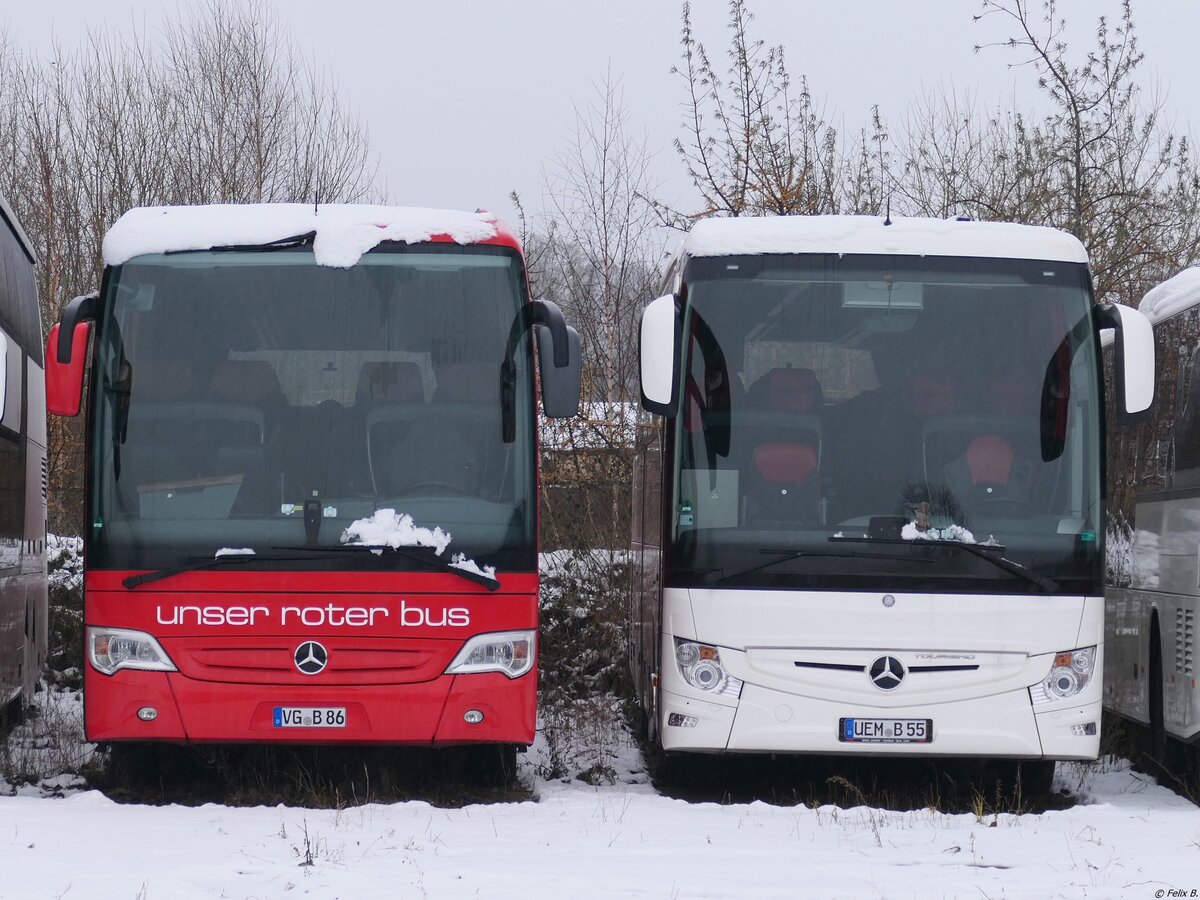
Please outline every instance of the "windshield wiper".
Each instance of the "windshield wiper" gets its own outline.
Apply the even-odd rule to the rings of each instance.
[[[316,231],[310,231],[305,233],[281,238],[263,243],[218,245],[209,249],[213,251],[240,251],[244,252],[282,250],[292,249],[298,247],[309,246],[314,242]],[[168,251],[168,254],[176,252],[182,253],[195,252],[193,251]]]
[[[295,546],[273,547],[275,549],[335,554],[339,553],[364,551],[380,555],[386,552],[391,552],[410,560],[420,563],[433,570],[449,573],[485,587],[493,592],[499,589],[500,583],[497,578],[481,574],[456,566],[433,553],[433,548],[427,548],[430,552],[426,554],[420,553],[417,547],[406,547],[396,548],[389,545],[378,545],[353,543],[336,546]]]
[[[801,550],[800,551],[770,548],[759,548],[758,553],[778,557],[759,564],[730,572],[723,569],[717,569],[707,572],[704,577],[705,584],[716,584],[759,571],[785,562],[804,557],[839,558],[864,558],[926,563],[930,560],[916,560],[907,555],[852,551],[847,553],[838,553],[819,551]]]
[[[269,562],[300,559],[300,556],[279,556],[248,554],[226,554],[215,558],[205,557],[188,557],[189,562],[173,567],[165,568],[127,577],[121,581],[124,587],[131,590],[141,585],[166,579],[184,573],[212,568],[228,564],[255,562]]]
[[[1045,593],[1054,593],[1060,588],[1057,581],[1038,574],[1017,563],[997,555],[1007,548],[1002,545],[987,545],[971,544],[953,540],[929,539],[906,540],[902,539],[864,537],[860,538],[846,537],[837,538],[831,537],[829,541],[855,543],[877,543],[893,545],[919,546],[923,545],[955,548],[985,560],[1000,569],[1037,586]]]

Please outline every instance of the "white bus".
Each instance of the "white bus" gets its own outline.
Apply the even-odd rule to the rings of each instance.
[[[1085,250],[1075,238],[1052,229],[981,222],[857,217],[712,218],[694,225],[668,270],[665,294],[646,307],[641,326],[642,405],[635,468],[630,640],[635,686],[652,737],[667,751],[804,753],[1003,758],[1023,761],[1022,782],[1047,789],[1056,759],[1093,759],[1098,754],[1103,657],[1104,428],[1098,332],[1116,328],[1125,415],[1148,409],[1153,395],[1151,329],[1132,308],[1095,305]]]
[[[1122,435],[1111,456],[1109,490],[1112,506],[1126,515],[1129,528],[1116,534],[1109,547],[1111,585],[1108,592],[1106,642],[1109,658],[1105,673],[1105,703],[1112,710],[1150,728],[1152,755],[1164,761],[1168,737],[1194,743],[1200,736],[1200,693],[1197,689],[1196,627],[1200,610],[1200,366],[1200,268],[1190,268],[1146,294],[1139,308],[1153,324],[1157,373],[1154,412],[1133,433]]]

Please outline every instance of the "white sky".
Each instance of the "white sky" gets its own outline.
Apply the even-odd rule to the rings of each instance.
[[[518,189],[531,213],[541,206],[544,166],[571,136],[574,104],[585,108],[607,69],[621,79],[632,128],[654,152],[653,174],[664,200],[689,208],[694,196],[671,145],[682,119],[682,83],[668,71],[678,59],[680,3],[670,0],[612,0],[586,4],[573,0],[461,0],[436,4],[404,0],[290,0],[271,4],[300,46],[333,72],[345,100],[367,121],[393,203],[470,209],[483,207],[511,217],[508,192]],[[1016,96],[1023,107],[1035,104],[1032,69],[1008,70],[1016,55],[1000,47],[973,53],[973,45],[1006,38],[999,16],[973,24],[977,0],[855,0],[753,0],[755,35],[786,46],[792,76],[804,74],[829,115],[849,133],[866,123],[875,102],[896,125],[913,98],[944,85],[975,93],[982,107]],[[1179,130],[1190,131],[1200,116],[1200,71],[1196,64],[1195,35],[1200,34],[1200,3],[1136,0],[1134,12],[1144,63],[1142,83],[1167,93],[1167,111]],[[101,26],[128,33],[136,23],[153,34],[161,20],[179,8],[174,0],[44,0],[40,4],[2,0],[0,20],[18,44],[45,54],[55,38],[68,47]],[[1096,16],[1118,13],[1117,0],[1059,0],[1079,52],[1090,46]],[[725,52],[726,0],[694,0],[695,35],[716,55]]]

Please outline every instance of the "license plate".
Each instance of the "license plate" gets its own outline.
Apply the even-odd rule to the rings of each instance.
[[[839,741],[844,742],[867,743],[928,743],[932,741],[932,719],[841,718],[839,726]]]
[[[274,726],[278,728],[298,727],[321,728],[344,728],[346,724],[346,707],[274,707]]]

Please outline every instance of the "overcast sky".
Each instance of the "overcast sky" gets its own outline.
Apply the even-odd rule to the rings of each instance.
[[[290,0],[272,5],[297,42],[335,76],[345,101],[367,121],[392,202],[471,209],[481,206],[510,217],[509,191],[518,189],[531,212],[541,207],[544,167],[570,138],[575,106],[586,107],[607,69],[621,80],[632,131],[647,138],[662,199],[689,209],[695,197],[671,145],[682,120],[682,83],[669,72],[679,55],[680,3],[673,0],[533,0],[430,2],[409,0]],[[1008,69],[1018,57],[1000,47],[973,53],[974,45],[1008,37],[998,16],[974,24],[978,0],[751,0],[755,35],[786,46],[792,76],[805,75],[827,115],[848,132],[865,124],[874,103],[896,124],[913,98],[943,86],[973,93],[984,108],[1014,97],[1027,108],[1036,104],[1032,69]],[[1200,4],[1191,0],[1137,0],[1134,11],[1141,49],[1146,53],[1142,83],[1167,95],[1167,109],[1179,130],[1191,132],[1200,119],[1200,71],[1195,40],[1200,33]],[[164,16],[177,14],[177,2],[114,0],[2,0],[0,21],[19,45],[46,54],[55,39],[68,48],[99,27],[127,33],[136,25],[153,37]],[[1097,15],[1119,12],[1115,0],[1059,0],[1080,56],[1090,44]],[[695,36],[722,56],[727,41],[725,0],[694,0]]]

